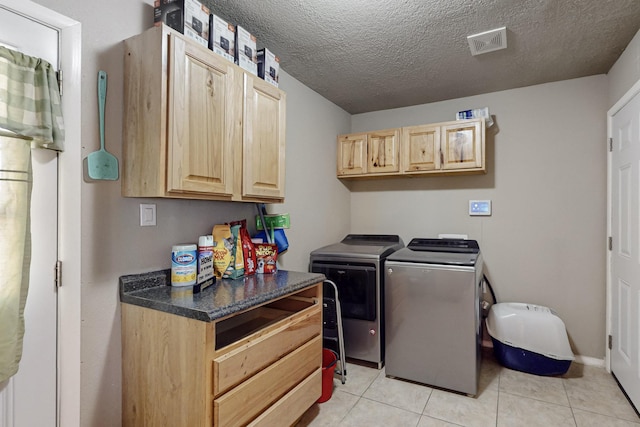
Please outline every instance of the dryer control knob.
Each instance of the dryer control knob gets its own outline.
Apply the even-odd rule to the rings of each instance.
[[[392,268],[388,268],[388,273],[391,273],[389,274],[393,273],[393,269]]]
[[[374,329],[370,329],[369,333],[373,336],[376,335],[376,331]]]

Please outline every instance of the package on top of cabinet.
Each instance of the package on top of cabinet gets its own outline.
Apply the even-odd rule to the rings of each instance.
[[[221,55],[230,61],[235,63],[235,26],[231,24],[214,14],[210,14],[210,27],[209,48],[219,55]]]
[[[257,60],[256,37],[239,25],[236,28],[236,50],[235,63],[245,70],[257,76]]]
[[[259,50],[257,54],[258,66],[258,76],[277,87],[279,83],[279,64],[280,60],[274,53],[265,48]]]
[[[197,0],[154,0],[154,25],[159,26],[163,23],[181,33],[195,40],[204,46],[208,48],[209,40],[209,17],[210,13],[209,9]]]
[[[467,119],[480,118],[480,117],[484,118],[486,123],[487,127],[491,127],[493,125],[493,121],[489,111],[488,107],[484,107],[482,108],[465,110],[463,111],[459,111],[456,115],[456,120],[463,120]]]

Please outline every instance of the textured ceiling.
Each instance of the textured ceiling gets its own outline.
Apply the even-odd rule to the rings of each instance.
[[[266,47],[279,56],[282,69],[307,86],[352,114],[401,107],[598,74],[606,74],[640,27],[640,0],[288,0],[202,0],[214,13],[251,31],[258,38],[258,48]],[[508,48],[472,57],[466,36],[505,26],[507,27]]]

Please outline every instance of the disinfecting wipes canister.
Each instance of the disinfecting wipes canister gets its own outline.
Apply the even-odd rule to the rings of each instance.
[[[172,257],[171,280],[172,286],[188,286],[196,284],[197,272],[197,248],[196,244],[181,244],[172,246]]]
[[[199,237],[198,248],[198,261],[197,259],[198,269],[197,282],[202,283],[213,277],[214,273],[213,260],[213,235],[205,235]]]

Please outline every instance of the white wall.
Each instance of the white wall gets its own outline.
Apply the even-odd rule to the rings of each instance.
[[[640,31],[638,31],[618,60],[608,72],[609,82],[609,101],[608,106],[611,107],[640,79]]]
[[[435,237],[440,233],[461,233],[479,241],[485,262],[485,271],[500,301],[516,301],[540,304],[554,308],[565,322],[575,354],[603,359],[605,337],[606,140],[607,81],[604,75],[590,77],[393,110],[355,115],[352,122],[353,132],[452,120],[458,110],[488,106],[497,123],[487,131],[487,175],[414,178],[351,182],[351,232],[399,233],[407,244],[412,237]],[[493,215],[489,217],[469,217],[467,213],[469,199],[492,199]]]
[[[118,295],[118,278],[123,275],[169,268],[171,245],[181,242],[196,242],[197,236],[210,232],[214,224],[243,218],[252,219],[256,213],[255,204],[220,202],[123,198],[120,194],[120,181],[82,183],[82,247],[77,249],[82,265],[82,309],[81,426],[113,426],[121,423],[121,364],[120,315]],[[281,88],[287,92],[287,189],[286,204],[267,207],[270,212],[288,211],[291,215],[292,228],[288,233],[291,248],[281,259],[287,269],[307,270],[309,250],[347,233],[349,212],[349,193],[335,178],[335,135],[348,131],[351,118],[346,112],[307,89],[285,73],[281,79]],[[36,2],[82,23],[82,82],[65,81],[65,85],[81,84],[82,88],[82,126],[83,158],[99,147],[97,109],[97,72],[101,69],[108,73],[108,89],[106,105],[106,149],[122,160],[123,40],[153,26],[153,1],[116,0],[109,2],[90,2],[79,0],[35,0]],[[139,227],[139,203],[155,203],[157,207],[157,227]]]
[[[334,242],[345,236],[349,230],[349,208],[350,194],[347,188],[338,181],[335,174],[336,160],[336,134],[349,132],[351,116],[285,73],[281,73],[280,86],[287,94],[286,198],[284,204],[274,204],[267,207],[269,213],[289,213],[291,218],[291,228],[285,231],[290,249],[279,258],[281,267],[288,270],[308,271],[309,253],[314,249]]]

